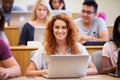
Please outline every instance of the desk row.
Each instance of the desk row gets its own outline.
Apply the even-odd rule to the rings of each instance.
[[[29,65],[30,61],[30,55],[33,50],[37,50],[38,48],[33,47],[35,48],[32,47],[22,47],[16,46],[14,47],[10,47],[10,51],[11,50],[13,55],[17,61],[20,65],[21,66],[22,76],[24,74]],[[96,51],[102,50],[102,46],[85,46],[89,53],[91,54]]]
[[[19,37],[20,34],[19,27],[6,27],[5,30],[5,32],[9,41],[10,46],[17,46],[18,45]],[[112,35],[113,27],[111,26],[106,27],[108,28],[109,32],[109,36],[111,36]]]

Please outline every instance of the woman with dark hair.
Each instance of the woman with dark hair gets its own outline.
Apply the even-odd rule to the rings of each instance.
[[[116,19],[114,24],[113,33],[113,40],[106,43],[103,48],[102,55],[102,72],[100,73],[104,74],[107,74],[111,72],[115,72],[116,71],[116,67],[118,55],[118,51],[120,50],[120,14]]]
[[[3,12],[0,10],[0,38],[1,38],[7,43],[5,44],[9,44],[9,42],[4,32],[5,19]]]
[[[65,10],[66,8],[65,9],[65,4],[64,0],[49,0],[49,3],[52,10]]]

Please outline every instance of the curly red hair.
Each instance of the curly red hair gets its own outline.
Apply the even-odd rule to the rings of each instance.
[[[70,47],[71,53],[71,54],[75,54],[79,53],[79,51],[76,45],[77,40],[78,32],[77,28],[72,19],[73,18],[71,18],[65,14],[59,14],[57,15],[52,17],[52,18],[48,23],[46,27],[45,36],[44,44],[45,46],[45,50],[48,52],[46,53],[50,55],[53,54],[51,55],[56,54],[57,50],[56,49],[56,43],[57,45],[54,34],[53,33],[53,27],[56,20],[61,20],[65,22],[67,26],[68,30],[68,32],[67,41],[66,41],[68,46]]]

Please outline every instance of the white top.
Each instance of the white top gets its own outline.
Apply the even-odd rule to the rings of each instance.
[[[38,70],[44,69],[48,69],[48,57],[50,57],[45,55],[46,53],[46,52],[43,45],[41,44],[40,48],[31,56],[31,62],[32,60],[35,64]],[[89,55],[89,54],[86,49],[85,47],[78,43],[77,46],[80,51],[80,54],[85,55]],[[69,48],[66,53],[66,55],[71,55],[70,48]],[[57,52],[57,55],[62,55],[61,52]],[[90,59],[88,60],[91,60],[91,56]]]
[[[104,46],[103,47],[102,56],[106,56],[106,57],[110,58],[112,65],[112,66],[116,66],[117,62],[118,54],[119,47],[118,49],[117,47],[113,41],[109,41],[111,42],[106,42]]]
[[[107,31],[107,28],[105,23],[104,20],[103,20],[100,18],[95,17],[93,23],[90,27],[89,29],[85,28],[82,23],[82,18],[79,18],[75,20],[74,21],[77,26],[79,30],[79,33],[83,35],[86,35],[94,37],[99,38],[99,33],[102,31]]]
[[[0,38],[4,40],[5,43],[9,45],[9,41],[8,41],[7,37],[3,31],[0,31]]]

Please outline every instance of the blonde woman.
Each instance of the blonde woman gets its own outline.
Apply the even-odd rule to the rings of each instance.
[[[34,28],[37,27],[45,27],[48,20],[49,20],[50,16],[50,8],[48,4],[44,1],[40,0],[38,0],[34,5],[33,7],[31,21],[27,22],[23,27],[20,37],[19,42],[18,44],[21,45],[27,45],[27,41],[33,41],[34,39]]]

